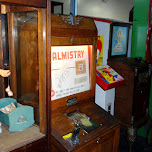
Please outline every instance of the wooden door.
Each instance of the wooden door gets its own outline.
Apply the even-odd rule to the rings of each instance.
[[[107,140],[101,143],[98,141],[97,142],[96,147],[95,147],[89,152],[113,152],[114,150],[113,143],[114,141],[112,136],[111,138],[110,138]]]

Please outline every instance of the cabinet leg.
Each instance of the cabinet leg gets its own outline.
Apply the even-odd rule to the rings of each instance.
[[[133,143],[129,142],[129,152],[133,152]]]
[[[134,143],[136,139],[137,129],[133,124],[133,118],[130,126],[128,126],[127,131],[127,135],[129,147],[129,152],[133,152],[133,143]]]

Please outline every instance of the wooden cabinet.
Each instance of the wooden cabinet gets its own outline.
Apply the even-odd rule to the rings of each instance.
[[[81,113],[85,113],[88,116],[94,121],[98,124],[100,125],[100,127],[96,129],[88,134],[87,134],[82,130],[80,130],[79,136],[80,142],[76,145],[72,146],[69,142],[64,139],[63,140],[63,136],[71,132],[73,132],[74,126],[72,122],[67,116],[63,115],[58,116],[54,118],[52,118],[52,144],[52,148],[54,148],[54,151],[61,152],[65,151],[70,152],[74,152],[72,151],[79,152],[117,152],[119,151],[119,147],[120,127],[120,122],[115,118],[104,110],[95,104],[91,104],[89,105],[84,107],[79,110]]]
[[[50,5],[51,1],[42,0],[34,1],[33,0],[29,2],[25,1],[8,0],[0,0],[1,12],[6,14],[6,22],[8,22],[8,27],[4,30],[8,31],[7,36],[8,47],[7,51],[9,60],[9,67],[11,71],[10,80],[10,85],[12,90],[14,94],[13,98],[17,99],[20,103],[34,107],[35,120],[35,124],[29,128],[32,128],[36,126],[37,129],[34,128],[30,133],[28,128],[20,132],[9,133],[6,125],[5,129],[7,129],[0,134],[1,139],[0,146],[0,151],[29,152],[46,152],[48,147],[47,130],[47,121],[49,121],[49,117],[47,117],[46,108],[49,107],[50,99],[50,93],[46,94],[49,89],[50,76],[50,72],[47,73],[47,69],[51,70],[46,61],[46,59],[50,63],[48,58],[50,57],[47,52],[47,46],[50,53],[50,41],[48,42],[46,37],[50,38],[50,30],[45,31],[48,24],[50,28],[50,18],[46,20],[47,17],[50,17],[51,13],[50,14],[51,9]],[[3,49],[4,48],[0,47],[0,68],[4,68],[3,65]],[[24,96],[26,94],[30,95],[30,93],[35,93],[33,100],[25,99]],[[0,37],[2,37],[3,29],[5,29],[1,27],[2,24],[0,23]],[[3,84],[3,98],[4,94],[5,87]],[[3,128],[6,124],[1,124]],[[4,83],[1,78],[0,82]],[[34,17],[30,15],[34,13]],[[46,87],[46,82],[49,83]],[[24,21],[21,23],[20,21]],[[25,71],[22,69],[26,69]]]
[[[149,104],[150,84],[150,71],[148,63],[141,61],[137,58],[114,58],[116,59],[111,59],[108,61],[108,65],[110,66],[123,77],[124,77],[125,81],[124,85],[116,87],[115,96],[114,114],[116,118],[118,118],[123,123],[127,125],[131,125],[131,119],[132,115],[134,118],[134,122],[137,127],[143,125],[147,119],[148,109]]]
[[[47,146],[47,141],[46,137],[44,138],[43,138],[34,142],[31,143],[24,146],[22,146],[22,147],[12,151],[10,152],[47,152],[47,148],[46,144]]]
[[[51,74],[52,80],[54,83],[59,75],[63,76],[62,82],[66,78],[68,81],[64,81],[65,88],[52,83],[51,116],[51,121],[49,126],[51,126],[51,148],[53,152],[115,152],[119,152],[120,123],[119,121],[100,107],[95,104],[96,67],[96,54],[97,34],[97,30],[95,25],[92,19],[78,16],[73,18],[74,20],[74,25],[72,25],[69,16],[61,15],[60,16],[52,15],[51,21],[52,25],[51,32],[52,36],[51,41],[51,56],[53,57],[53,51],[54,47],[58,46],[63,47],[60,51],[61,53],[65,47],[67,52],[70,45],[70,52],[72,47],[79,46],[79,50],[86,50],[81,46],[88,46],[88,55],[86,55],[86,58],[81,58],[83,64],[85,60],[85,65],[78,66],[84,69],[90,68],[90,73],[88,74],[85,72],[77,74],[83,70],[75,64],[73,66],[69,65],[74,61],[75,63],[81,59],[79,58],[71,59],[67,58],[66,62],[66,66],[68,75],[63,74],[62,68],[57,67],[57,63],[61,65],[61,62],[57,62],[55,68],[51,68]],[[87,116],[87,120],[91,120],[96,124],[98,124],[98,127],[93,129],[91,132],[87,133],[82,129],[82,125],[77,127],[80,127],[80,132],[75,135],[79,135],[78,136],[79,142],[72,144],[68,141],[62,138],[69,133],[73,133],[74,129],[76,129],[75,125],[72,120],[68,117],[72,112],[77,112],[80,114]],[[59,92],[63,95],[70,92],[72,93],[62,97],[53,99],[53,96]],[[72,83],[79,78],[84,78],[84,75],[87,79],[89,76],[89,81],[79,81],[79,83]],[[84,86],[90,83],[90,89],[85,89],[80,92],[76,92],[80,88]],[[53,73],[58,69],[58,75]],[[81,121],[77,116],[77,120],[81,123]],[[53,67],[53,58],[51,63]],[[71,92],[75,89],[75,93]],[[69,88],[69,81],[71,86]],[[71,67],[73,71],[71,73]],[[70,138],[75,137],[74,135]],[[91,127],[93,126],[91,123]]]

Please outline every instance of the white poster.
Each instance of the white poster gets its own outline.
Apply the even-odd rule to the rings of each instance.
[[[59,46],[51,47],[51,79],[52,83],[51,90],[51,100],[55,100],[61,98],[71,95],[90,90],[90,85],[89,66],[89,53],[90,49],[92,49],[90,45],[83,45],[81,46]]]

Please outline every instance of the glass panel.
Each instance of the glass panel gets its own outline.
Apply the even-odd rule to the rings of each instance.
[[[24,105],[28,105],[33,107],[34,109],[34,115],[35,121],[38,125],[39,123],[39,98],[38,94],[39,90],[39,83],[38,85],[39,79],[38,58],[38,16],[37,12],[24,12],[20,13],[14,13],[14,20],[15,32],[14,30],[15,37],[15,41],[16,61],[17,81],[17,94],[18,102]]]
[[[8,64],[9,66],[8,62],[9,58],[8,49],[8,39],[7,34],[8,36],[7,29],[7,15],[3,14],[0,14],[0,69],[9,69]],[[7,82],[8,84],[8,79],[9,78],[5,77],[6,78],[0,77],[0,85],[1,83],[0,92],[0,98],[3,98],[8,95],[7,94],[5,91],[5,89],[8,85]]]
[[[92,50],[92,46],[90,45],[81,45],[79,46],[52,46],[51,49],[51,71],[52,81],[51,96],[51,100],[54,100],[62,98],[71,95],[79,93],[90,90],[90,84],[91,79],[90,76],[90,64],[89,60],[90,54]]]

